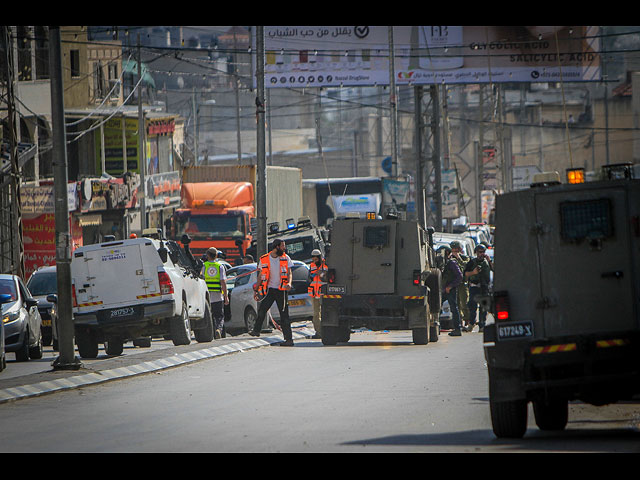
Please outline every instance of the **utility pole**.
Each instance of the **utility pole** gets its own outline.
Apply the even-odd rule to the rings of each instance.
[[[440,115],[438,85],[436,84],[430,86],[430,92],[433,112],[431,125],[433,141],[433,148],[432,161],[434,165],[435,179],[435,188],[434,201],[436,208],[436,223],[435,228],[438,232],[442,231],[442,185],[440,153],[440,132],[439,125]]]
[[[233,36],[234,38],[234,56],[233,54],[234,62],[234,88],[235,92],[236,112],[237,145],[237,149],[238,165],[242,165],[242,157],[241,134],[240,112],[239,89],[239,84],[240,78],[238,72],[238,66],[239,64],[237,56],[237,42],[235,26]]]
[[[415,111],[414,116],[415,132],[414,136],[415,140],[416,170],[416,208],[417,218],[420,226],[426,229],[425,217],[423,175],[422,148],[422,110],[423,86],[414,86],[414,97]]]
[[[64,94],[62,68],[60,26],[51,26],[49,29],[51,94],[53,147],[54,192],[57,284],[58,300],[57,304],[59,355],[52,364],[54,370],[77,370],[83,365],[75,355],[71,283],[71,236],[69,231],[68,186],[68,177],[66,143],[66,134],[64,112]]]
[[[138,152],[140,179],[140,187],[143,195],[139,195],[141,222],[141,230],[145,230],[147,225],[146,216],[146,166],[145,131],[145,126],[144,115],[142,105],[142,72],[141,67],[142,61],[141,57],[140,34],[137,35],[137,70],[139,82],[138,87],[138,137],[139,141]]]
[[[20,194],[21,181],[18,154],[18,123],[15,105],[15,88],[16,74],[14,48],[11,38],[10,26],[2,26],[3,41],[6,47],[5,69],[7,90],[7,130],[8,130],[11,167],[10,196],[6,205],[9,219],[9,255],[10,259],[9,264],[11,273],[16,275],[23,279],[25,278],[23,231]]]
[[[257,129],[257,170],[256,174],[257,198],[257,240],[256,251],[258,258],[267,253],[268,249],[267,244],[267,240],[266,223],[267,219],[266,210],[266,186],[267,179],[266,174],[265,151],[265,95],[264,72],[264,26],[256,26],[256,72],[257,88],[256,107]]]
[[[393,26],[388,26],[389,56],[389,71],[390,93],[389,102],[390,100],[390,120],[391,128],[392,152],[391,156],[392,160],[392,177],[396,178],[398,174],[398,167],[397,126],[397,110],[396,87],[395,78],[394,49]]]

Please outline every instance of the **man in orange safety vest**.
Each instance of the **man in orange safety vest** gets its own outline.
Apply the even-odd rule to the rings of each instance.
[[[313,324],[316,334],[311,338],[321,338],[321,304],[322,298],[321,287],[325,284],[328,268],[320,250],[315,248],[311,253],[312,257],[312,261],[309,265],[310,271],[310,277],[311,281],[308,288],[308,292],[312,300],[313,306]]]
[[[282,239],[275,239],[272,243],[272,247],[270,252],[260,257],[258,264],[258,282],[254,286],[255,293],[254,298],[259,302],[258,314],[253,331],[249,332],[252,336],[259,336],[266,314],[275,301],[280,314],[280,322],[285,342],[280,346],[293,346],[292,330],[288,312],[288,294],[292,284],[292,272],[293,262],[285,252],[287,247]]]

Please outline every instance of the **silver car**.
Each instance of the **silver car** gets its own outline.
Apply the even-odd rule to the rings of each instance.
[[[252,329],[257,318],[258,304],[254,299],[253,285],[257,283],[257,263],[252,263],[231,268],[227,272],[227,285],[230,301],[230,318],[225,320],[225,328],[228,332],[237,331],[248,331]],[[313,305],[308,293],[309,279],[309,268],[305,263],[293,260],[294,265],[292,269],[293,284],[288,296],[289,308],[289,317],[292,322],[305,320],[313,318]],[[277,323],[279,317],[279,313],[275,302],[269,312]],[[269,327],[269,322],[263,322],[263,329]]]
[[[17,361],[26,361],[30,359],[42,359],[43,351],[41,319],[37,306],[37,301],[32,296],[20,277],[8,274],[0,274],[0,294],[6,294],[11,295],[11,300],[3,305],[2,312],[2,319],[6,352],[14,352]]]

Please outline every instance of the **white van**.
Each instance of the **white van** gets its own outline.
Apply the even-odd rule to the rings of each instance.
[[[96,358],[98,351],[98,343],[104,343],[107,354],[119,356],[126,341],[153,336],[170,336],[175,345],[190,344],[192,329],[197,341],[211,341],[213,337],[213,324],[210,311],[209,294],[204,280],[200,278],[196,265],[189,265],[187,258],[175,242],[144,237],[109,242],[80,247],[74,251],[71,267],[74,322],[76,342],[82,358]]]

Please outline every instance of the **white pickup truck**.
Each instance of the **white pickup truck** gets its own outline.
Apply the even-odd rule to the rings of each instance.
[[[124,343],[130,340],[141,346],[148,346],[150,336],[169,336],[175,345],[188,345],[191,341],[191,329],[197,342],[211,342],[215,336],[207,287],[191,257],[185,254],[175,242],[144,237],[102,243],[80,247],[74,251],[71,266],[74,321],[76,342],[81,358],[97,358],[99,343],[104,343],[106,354],[117,355],[122,353]],[[141,344],[140,339],[147,339]]]

